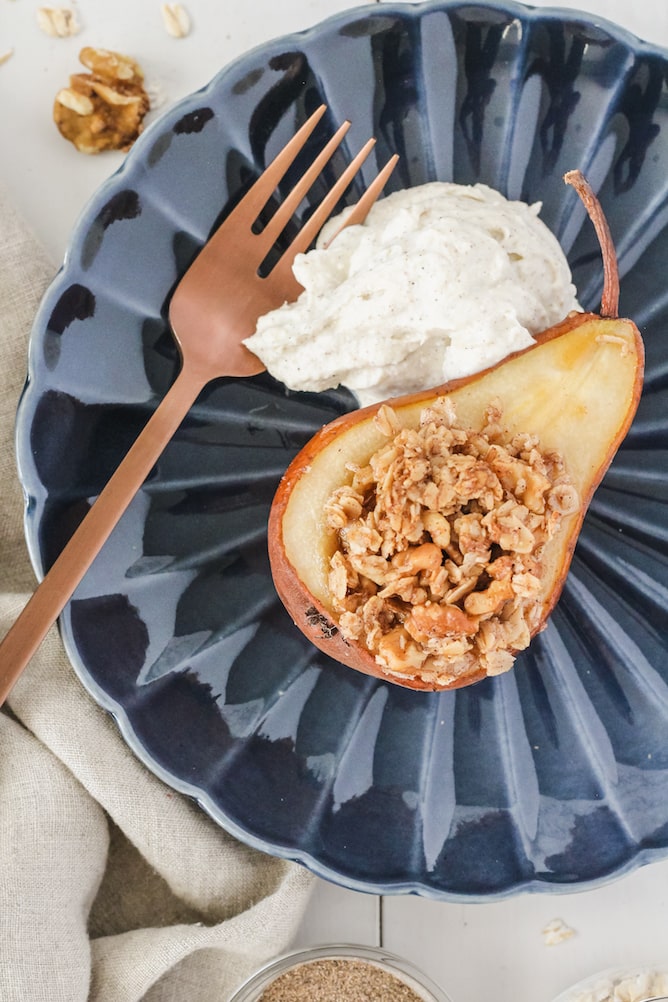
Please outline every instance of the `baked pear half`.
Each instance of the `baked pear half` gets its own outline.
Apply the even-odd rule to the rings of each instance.
[[[268,532],[269,553],[275,588],[296,625],[317,648],[348,667],[419,691],[457,688],[510,669],[515,657],[544,626],[562,591],[588,504],[633,421],[642,390],[644,359],[642,338],[632,321],[618,318],[616,264],[610,238],[596,202],[582,175],[568,175],[589,209],[601,241],[606,275],[602,314],[575,313],[536,337],[535,344],[480,373],[432,389],[346,414],[321,429],[296,456],[280,482],[271,510]]]

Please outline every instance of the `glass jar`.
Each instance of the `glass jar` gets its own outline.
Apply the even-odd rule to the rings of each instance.
[[[360,997],[353,994],[355,984],[363,983],[369,997],[386,1002],[428,1002],[453,1002],[448,995],[410,962],[383,949],[351,944],[334,944],[295,951],[273,960],[253,974],[233,995],[229,1002],[271,1002],[271,986],[281,987],[281,998],[297,1000],[316,1002],[319,991],[322,999],[337,997],[337,1002]],[[326,995],[328,988],[334,993],[335,987],[337,994]]]

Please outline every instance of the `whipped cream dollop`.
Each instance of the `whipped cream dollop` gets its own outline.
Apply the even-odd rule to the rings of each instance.
[[[328,222],[313,250],[297,257],[292,268],[304,291],[295,302],[286,304],[260,318],[255,334],[244,342],[289,389],[319,391],[344,384],[363,405],[437,385],[482,370],[532,343],[532,335],[564,319],[570,311],[579,309],[568,263],[556,238],[538,216],[541,205],[512,201],[485,185],[464,186],[451,183],[433,182],[389,194],[373,206],[364,224],[347,227],[326,246],[345,214]]]

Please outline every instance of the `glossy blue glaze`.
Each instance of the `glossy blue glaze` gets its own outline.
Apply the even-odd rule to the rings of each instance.
[[[30,378],[18,415],[18,456],[28,504],[27,538],[38,571],[48,566],[173,379],[179,363],[166,321],[170,292],[232,199],[237,199],[313,108],[325,100],[330,110],[311,141],[313,149],[349,116],[348,154],[374,133],[378,150],[362,176],[368,180],[394,150],[402,155],[390,189],[436,179],[487,183],[514,197],[543,201],[543,215],[566,249],[584,307],[596,308],[602,284],[600,255],[592,229],[562,173],[579,166],[598,190],[618,248],[622,274],[622,310],[641,325],[647,344],[647,386],[632,430],[591,507],[562,599],[548,626],[509,675],[449,694],[416,694],[344,669],[310,647],[285,614],[272,587],[266,552],[266,520],[274,490],[289,460],[323,423],[354,405],[345,390],[318,395],[290,393],[265,374],[249,380],[217,379],[201,396],[61,618],[63,637],[74,667],[94,697],[115,716],[130,747],[166,782],[197,799],[216,821],[250,845],[297,860],[347,887],[378,892],[410,891],[445,899],[483,900],[524,890],[582,889],[665,853],[668,845],[668,425],[666,420],[668,288],[668,116],[666,56],[611,25],[558,9],[538,12],[518,4],[437,3],[364,7],[252,51],[154,123],[83,212],[65,264],[43,302],[30,347]],[[336,158],[324,185],[342,169]]]

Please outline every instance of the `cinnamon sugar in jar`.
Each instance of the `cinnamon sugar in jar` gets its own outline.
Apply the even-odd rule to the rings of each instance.
[[[295,952],[272,962],[252,976],[234,995],[230,1002],[452,1002],[448,996],[410,963],[381,949],[351,945],[334,945]]]

